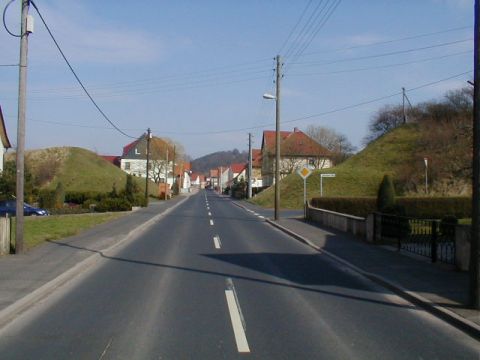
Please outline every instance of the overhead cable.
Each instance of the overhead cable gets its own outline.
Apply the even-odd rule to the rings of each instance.
[[[132,136],[126,133],[119,128],[104,112],[93,98],[80,79],[71,65],[58,43],[39,10],[35,3],[31,0],[30,2],[37,12],[42,22],[47,30],[49,34],[70,70],[81,87],[87,96],[95,107],[107,122],[115,129],[120,133],[128,138],[137,139],[137,137]]]

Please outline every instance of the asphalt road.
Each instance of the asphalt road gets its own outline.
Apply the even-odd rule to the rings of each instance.
[[[454,328],[406,302],[348,269],[273,228],[259,218],[233,205],[229,199],[204,191],[193,196],[162,219],[139,238],[111,254],[106,254],[95,266],[36,306],[0,331],[0,359],[233,359],[246,357],[260,359],[479,359],[479,343]]]

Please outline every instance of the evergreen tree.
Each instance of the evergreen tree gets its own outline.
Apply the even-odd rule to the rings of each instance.
[[[389,175],[385,175],[381,183],[378,191],[377,200],[377,211],[383,211],[388,208],[392,208],[395,204],[395,191],[392,179]]]
[[[65,200],[65,190],[63,184],[60,182],[59,182],[56,187],[54,195],[54,205],[56,209],[59,209],[63,207]]]

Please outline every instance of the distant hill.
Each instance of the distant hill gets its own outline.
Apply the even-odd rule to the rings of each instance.
[[[236,149],[230,151],[222,151],[209,154],[194,160],[191,163],[193,172],[206,173],[211,169],[215,169],[221,166],[227,166],[234,163],[243,163],[248,161],[248,152],[246,151],[241,152]]]
[[[307,187],[308,199],[320,195],[320,173],[336,173],[336,178],[324,178],[323,185],[324,196],[376,196],[380,182],[385,174],[392,175],[398,195],[414,195],[423,192],[423,185],[421,181],[416,191],[409,190],[409,182],[415,177],[423,181],[424,172],[423,163],[424,151],[419,140],[422,135],[417,124],[408,124],[395,129],[374,141],[361,151],[336,167],[314,171],[307,181]],[[289,208],[301,208],[303,200],[303,180],[296,174],[291,174],[280,182],[281,206]],[[439,195],[469,195],[469,179],[465,178],[455,184],[448,187]],[[268,207],[273,207],[273,186],[256,196],[253,200],[257,204]],[[440,179],[436,178],[436,182],[440,183],[446,178]]]
[[[126,173],[120,169],[91,151],[85,149],[74,147],[57,147],[44,149],[27,151],[25,155],[25,162],[26,166],[36,180],[37,185],[42,189],[55,189],[58,183],[62,183],[66,191],[83,191],[106,192],[111,191],[114,184],[118,190],[124,189],[126,181]],[[145,184],[145,179],[135,178],[140,188],[144,188]],[[9,154],[8,160],[14,160],[14,154]],[[155,191],[155,186],[151,186],[152,190]]]

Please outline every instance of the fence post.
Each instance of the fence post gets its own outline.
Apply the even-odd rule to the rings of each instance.
[[[437,223],[434,219],[432,222],[431,233],[432,233],[431,252],[431,259],[432,263],[435,263],[437,260]]]

